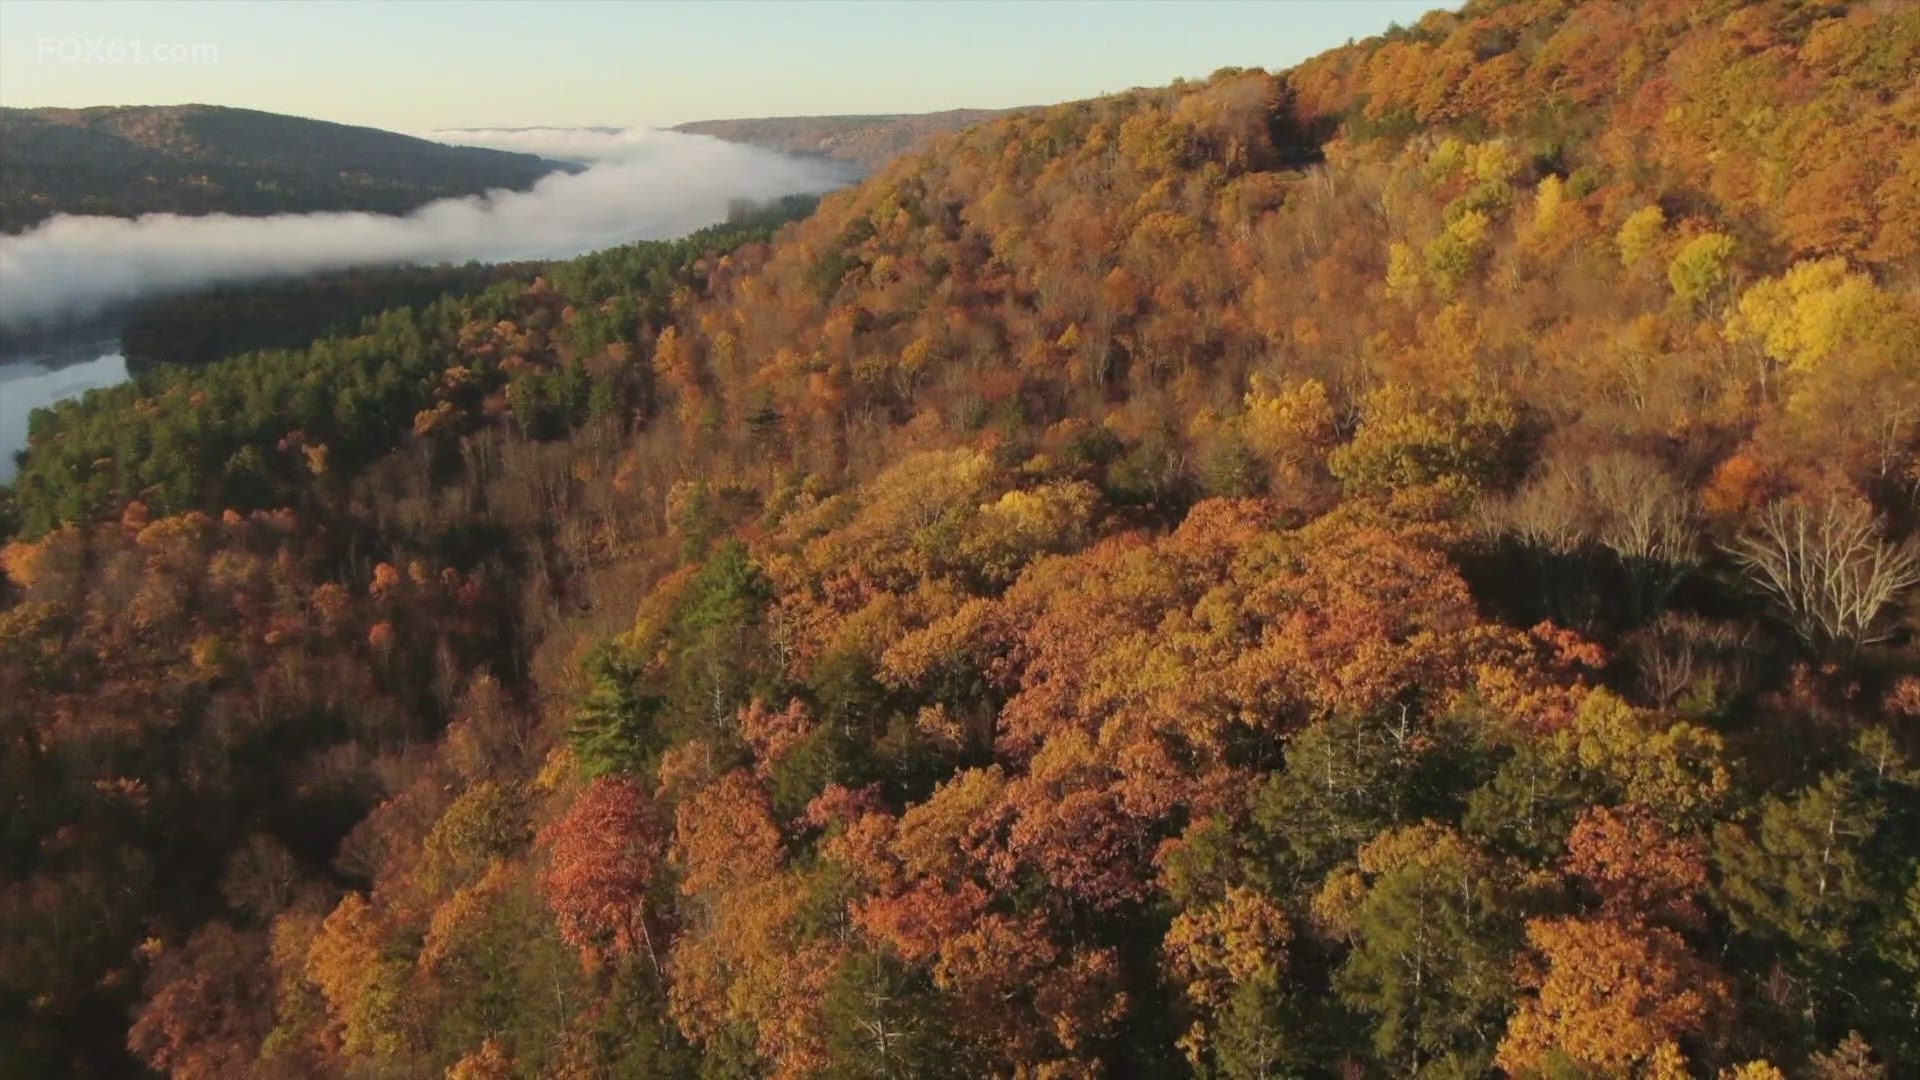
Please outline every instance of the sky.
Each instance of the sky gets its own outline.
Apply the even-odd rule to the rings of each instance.
[[[731,117],[923,111],[1046,104],[1207,74],[1223,66],[1283,68],[1333,46],[1415,20],[1442,0],[1051,0],[1021,3],[978,0],[709,0],[705,2],[370,0],[60,2],[0,0],[0,105],[17,107],[201,103],[245,107],[406,131],[465,126],[550,125],[657,125]]]

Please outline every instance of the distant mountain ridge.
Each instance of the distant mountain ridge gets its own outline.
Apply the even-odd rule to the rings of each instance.
[[[19,109],[0,107],[0,230],[18,232],[58,213],[130,216],[151,212],[264,214],[332,210],[402,213],[439,198],[476,194],[494,188],[526,189],[544,174],[575,167],[526,154],[444,144],[382,130],[252,110],[205,105]]]
[[[1019,110],[953,109],[933,113],[772,117],[700,121],[679,125],[672,130],[720,138],[795,154],[817,156],[853,164],[870,172],[939,134],[971,127]]]

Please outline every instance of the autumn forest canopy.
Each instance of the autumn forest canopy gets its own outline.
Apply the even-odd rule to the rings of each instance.
[[[154,370],[35,415],[18,479],[0,501],[0,939],[0,1075],[231,1077],[1069,1077],[1883,1080],[1920,1073],[1920,6],[1868,0],[1480,0],[1275,73],[1251,70],[1005,115],[936,137],[845,191],[763,207],[682,239],[623,246],[385,312],[309,344]]]

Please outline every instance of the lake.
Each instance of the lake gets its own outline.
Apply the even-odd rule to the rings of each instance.
[[[64,399],[81,395],[88,390],[120,383],[128,377],[127,363],[114,344],[109,343],[89,358],[72,359],[41,355],[0,356],[0,483],[11,482],[15,472],[14,454],[26,445],[29,415],[33,410]]]

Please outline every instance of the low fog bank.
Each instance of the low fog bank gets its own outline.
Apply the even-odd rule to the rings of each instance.
[[[584,172],[550,174],[526,192],[495,191],[482,196],[437,201],[401,217],[353,212],[284,215],[272,217],[149,215],[136,219],[61,215],[24,234],[0,239],[0,326],[76,318],[146,295],[381,263],[491,262],[563,258],[637,240],[671,238],[723,220],[734,203],[829,191],[848,182],[846,173],[832,165],[701,136],[647,129],[511,129],[434,133],[442,141],[516,149],[549,145],[549,156],[591,162]]]
[[[535,127],[437,129],[413,133],[420,137],[447,144],[532,154],[552,160],[593,164],[628,157],[652,138],[684,134],[645,128],[578,127]]]

